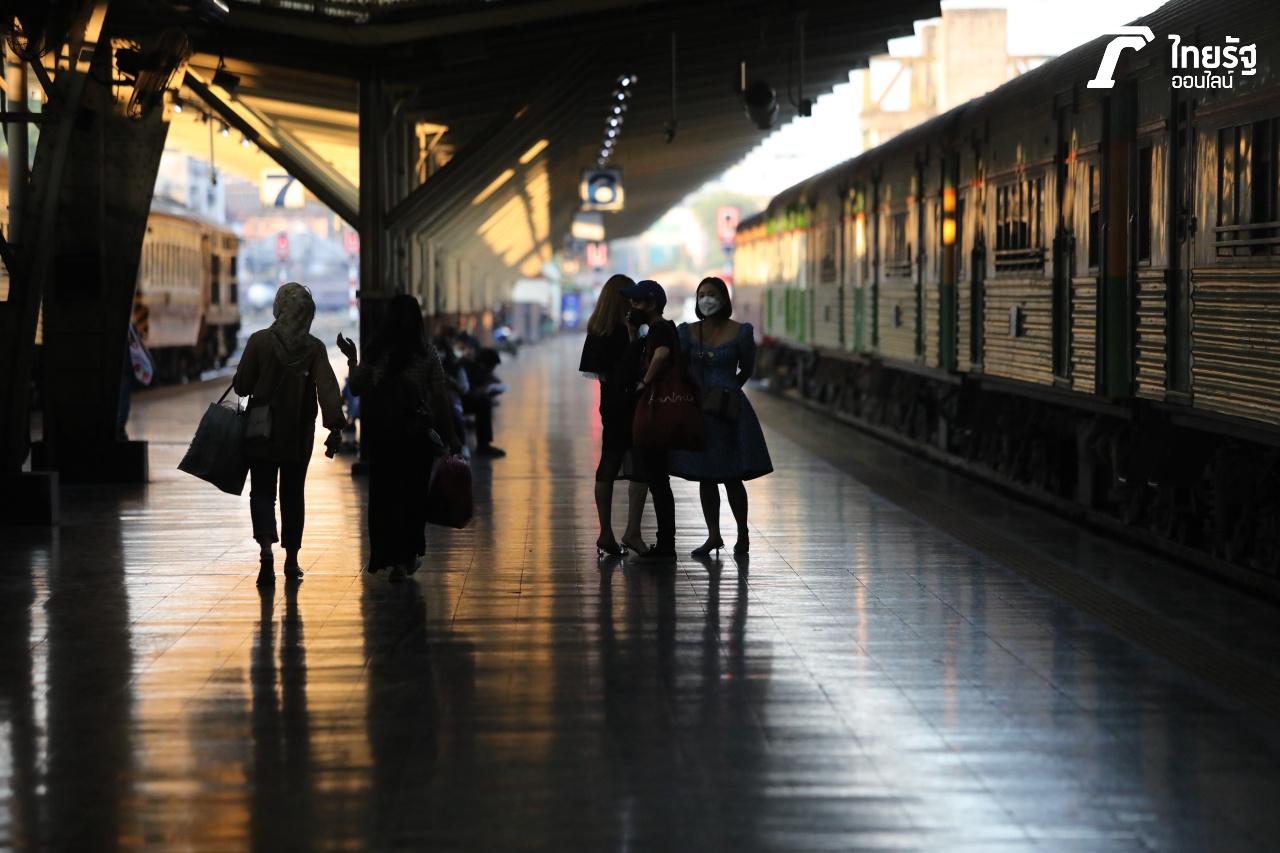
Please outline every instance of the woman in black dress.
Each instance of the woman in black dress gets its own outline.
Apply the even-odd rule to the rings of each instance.
[[[382,325],[367,349],[365,361],[358,363],[355,344],[339,334],[338,347],[347,356],[351,390],[361,397],[362,411],[375,425],[362,438],[369,465],[369,492],[368,523],[370,539],[369,573],[390,568],[390,581],[399,581],[416,570],[419,557],[424,556],[428,487],[433,460],[447,450],[457,454],[462,446],[454,430],[440,358],[426,336],[420,306],[414,297],[402,294],[390,300]]]
[[[612,531],[611,516],[614,483],[624,468],[630,468],[631,430],[635,401],[630,381],[636,370],[640,353],[640,343],[625,321],[628,304],[621,291],[634,283],[626,275],[614,275],[604,285],[588,323],[588,334],[584,345],[579,370],[600,380],[600,413],[603,427],[601,457],[595,475],[595,500],[600,523],[600,533],[596,545],[599,556],[619,556],[627,548],[642,554],[647,549],[641,538],[640,525],[647,492],[645,482],[631,482],[628,491],[628,524],[619,544]]]

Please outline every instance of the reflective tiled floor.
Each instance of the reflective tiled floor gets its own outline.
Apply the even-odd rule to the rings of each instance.
[[[777,400],[759,401],[778,472],[749,486],[754,509],[752,557],[704,564],[687,559],[667,573],[595,562],[591,487],[598,429],[593,386],[576,375],[576,340],[531,349],[501,371],[512,387],[497,415],[506,460],[476,463],[479,518],[464,532],[432,530],[432,557],[414,582],[397,587],[361,576],[363,493],[344,463],[315,458],[309,483],[304,584],[259,597],[245,500],[221,495],[173,469],[214,386],[156,391],[138,402],[131,431],[151,441],[153,481],[146,489],[69,489],[63,528],[0,533],[0,848],[90,850],[117,848],[691,850],[1274,850],[1280,837],[1280,742],[1275,724],[960,540],[814,453],[816,435],[870,460],[942,500],[955,500],[1055,564],[1121,585],[1162,587],[1151,605],[1170,618],[1221,618],[1222,636],[1262,659],[1275,650],[1276,613],[986,493]],[[678,486],[682,551],[702,541],[695,487]],[[1186,581],[1192,603],[1167,590]]]

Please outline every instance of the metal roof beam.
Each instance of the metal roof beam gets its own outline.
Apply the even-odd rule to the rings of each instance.
[[[290,132],[241,101],[235,99],[225,90],[206,81],[197,73],[188,69],[185,74],[184,85],[210,106],[225,120],[242,133],[346,222],[359,228],[359,190],[349,179]]]

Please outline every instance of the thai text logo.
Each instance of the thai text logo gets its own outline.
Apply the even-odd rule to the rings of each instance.
[[[1169,34],[1173,88],[1216,89],[1232,89],[1237,71],[1243,76],[1254,76],[1257,71],[1256,44],[1240,46],[1241,39],[1227,35],[1224,45],[1183,45],[1181,35]],[[1195,74],[1183,73],[1191,70],[1199,72]]]

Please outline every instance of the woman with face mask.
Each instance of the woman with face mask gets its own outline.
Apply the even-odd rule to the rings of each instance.
[[[744,481],[771,473],[773,469],[761,426],[742,388],[754,373],[756,350],[752,326],[731,321],[732,304],[726,283],[718,277],[707,277],[698,285],[696,307],[697,323],[678,326],[680,345],[687,355],[690,375],[701,387],[706,446],[703,451],[675,451],[670,456],[671,473],[682,478],[699,482],[701,503],[709,537],[692,555],[700,558],[725,546],[719,528],[720,505],[719,486],[723,484],[738,530],[733,553],[738,556],[749,554],[748,501]]]

